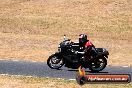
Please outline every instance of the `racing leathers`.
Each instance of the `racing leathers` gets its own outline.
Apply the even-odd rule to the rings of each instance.
[[[95,46],[91,43],[93,42],[90,42],[88,39],[87,41],[84,45],[83,48],[84,46],[83,52],[78,52],[76,53],[81,54],[85,57],[83,59],[86,61],[92,59],[91,56],[96,56],[95,54],[96,54]],[[92,53],[92,51],[93,51],[93,52]],[[92,54],[93,55],[91,55],[91,54]]]

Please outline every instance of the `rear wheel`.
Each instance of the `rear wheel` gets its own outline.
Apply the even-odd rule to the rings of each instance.
[[[107,61],[105,57],[101,57],[103,58],[100,58],[93,60],[89,68],[92,72],[97,72],[101,71],[106,67],[107,63]]]
[[[64,60],[57,55],[54,54],[50,56],[47,61],[47,65],[52,69],[57,69],[61,68],[64,64]]]

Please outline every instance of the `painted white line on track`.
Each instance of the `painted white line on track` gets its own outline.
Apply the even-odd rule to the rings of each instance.
[[[49,78],[51,77],[47,77],[45,78]]]
[[[128,66],[121,66],[124,67],[130,67]]]
[[[9,74],[0,74],[1,76],[5,76]]]
[[[19,62],[19,60],[11,60],[14,62]]]
[[[32,61],[30,62],[36,63],[38,61]]]
[[[62,78],[57,78],[57,79],[61,80],[65,80]]]
[[[77,80],[75,79],[68,79],[71,80]]]

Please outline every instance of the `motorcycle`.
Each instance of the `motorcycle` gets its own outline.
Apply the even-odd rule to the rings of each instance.
[[[50,56],[49,57],[47,60],[47,65],[52,69],[59,69],[64,65],[66,66],[64,67],[75,69],[79,68],[79,66],[81,66],[85,68],[89,68],[92,72],[97,72],[101,71],[106,67],[107,63],[108,56],[109,54],[108,50],[107,50],[104,48],[98,48],[92,49],[90,56],[91,54],[91,58],[89,59],[90,58],[86,58],[88,59],[84,58],[84,54],[80,53],[76,53],[78,52],[82,52],[84,50],[83,47],[80,46],[79,43],[77,43],[71,42],[71,40],[66,38],[65,34],[64,36],[64,40],[59,44],[58,51]],[[96,52],[96,55],[92,53],[95,52]]]

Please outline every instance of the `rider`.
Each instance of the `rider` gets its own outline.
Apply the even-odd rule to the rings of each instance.
[[[81,34],[79,35],[79,45],[80,45],[80,47],[82,47],[83,48],[83,52],[77,52],[77,53],[84,54],[84,56],[85,58],[84,58],[86,60],[86,59],[91,59],[91,53],[93,53],[91,52],[93,50],[94,51],[94,54],[96,53],[95,46],[93,45],[92,42],[89,41],[87,38],[87,35],[86,34]],[[96,56],[94,55],[94,56]]]

